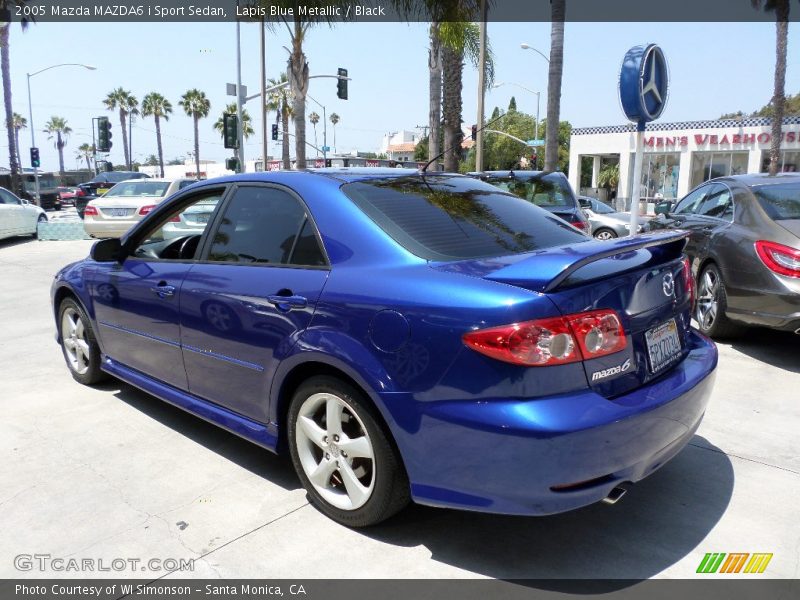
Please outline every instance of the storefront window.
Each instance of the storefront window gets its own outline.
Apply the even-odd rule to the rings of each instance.
[[[779,166],[779,172],[800,172],[800,151],[782,151]],[[762,165],[761,172],[764,173],[768,172],[770,157],[769,151],[764,151],[762,154]]]
[[[695,152],[692,157],[691,189],[703,182],[718,177],[742,174],[747,173],[748,157],[748,152]]]
[[[680,158],[680,153],[661,153],[657,154],[647,154],[643,155],[642,175],[640,197],[650,200],[657,199],[673,199],[677,197],[678,183],[680,170],[679,166]]]

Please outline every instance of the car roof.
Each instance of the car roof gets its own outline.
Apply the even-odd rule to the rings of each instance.
[[[498,170],[494,171],[470,172],[466,174],[472,177],[488,177],[509,178],[530,179],[548,176],[564,176],[564,174],[558,171],[549,172],[538,170]]]
[[[772,176],[766,173],[756,173],[752,174],[734,175],[716,178],[709,181],[734,182],[750,187],[779,184],[784,183],[800,183],[800,173],[782,173]]]
[[[213,183],[244,182],[287,182],[297,178],[322,178],[347,183],[380,179],[408,177],[440,176],[453,177],[466,177],[460,174],[445,172],[429,172],[423,173],[417,169],[403,168],[357,167],[330,167],[326,168],[315,168],[303,170],[292,170],[266,171],[225,176],[201,181],[202,184]]]

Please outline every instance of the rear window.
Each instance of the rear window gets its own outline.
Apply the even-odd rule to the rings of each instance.
[[[142,180],[132,182],[120,183],[116,185],[103,196],[106,197],[144,196],[156,197],[160,197],[165,195],[169,186],[169,182],[154,182]]]
[[[492,186],[472,178],[428,175],[423,176],[378,179],[347,184],[342,187],[343,192],[390,236],[412,253],[428,260],[455,260],[516,254],[564,244],[586,241],[586,237],[560,219],[515,196],[501,192]]]
[[[789,184],[777,184],[755,187],[752,190],[765,212],[774,220],[779,220],[800,219],[800,183],[791,183]]]
[[[562,177],[551,174],[530,178],[517,176],[513,177],[487,178],[487,182],[502,190],[513,194],[543,208],[576,208],[575,200],[571,190],[566,182]]]

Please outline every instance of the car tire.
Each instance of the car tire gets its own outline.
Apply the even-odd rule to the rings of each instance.
[[[101,355],[90,321],[82,307],[73,298],[66,298],[60,304],[58,314],[59,337],[63,353],[72,377],[77,381],[85,385],[92,385],[107,379],[108,375],[100,369]]]
[[[608,240],[613,239],[619,236],[612,229],[606,228],[600,228],[593,233],[593,237],[598,240]]]
[[[37,220],[36,228],[33,234],[33,238],[35,239],[39,239],[38,225],[41,223],[45,223],[48,222],[47,216],[44,214],[40,214]]]
[[[410,501],[409,484],[402,462],[384,430],[375,409],[358,389],[340,380],[329,376],[315,376],[302,384],[293,395],[287,417],[288,439],[292,462],[312,504],[325,515],[337,522],[348,527],[367,527],[388,519],[404,508]],[[335,415],[339,419],[328,426],[329,415]]]
[[[727,307],[727,296],[725,286],[719,268],[713,263],[706,266],[698,278],[697,285],[697,298],[695,306],[695,318],[702,333],[716,339],[735,337],[741,330],[741,326],[732,322],[726,315]]]

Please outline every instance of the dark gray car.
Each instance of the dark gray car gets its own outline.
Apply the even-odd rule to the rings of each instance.
[[[697,295],[695,315],[701,331],[713,337],[726,337],[736,334],[741,324],[757,325],[800,333],[800,174],[782,174],[774,177],[758,174],[718,178],[700,185],[679,201],[672,211],[649,221],[649,229],[677,228],[687,230],[690,236],[686,250],[697,282]]]

